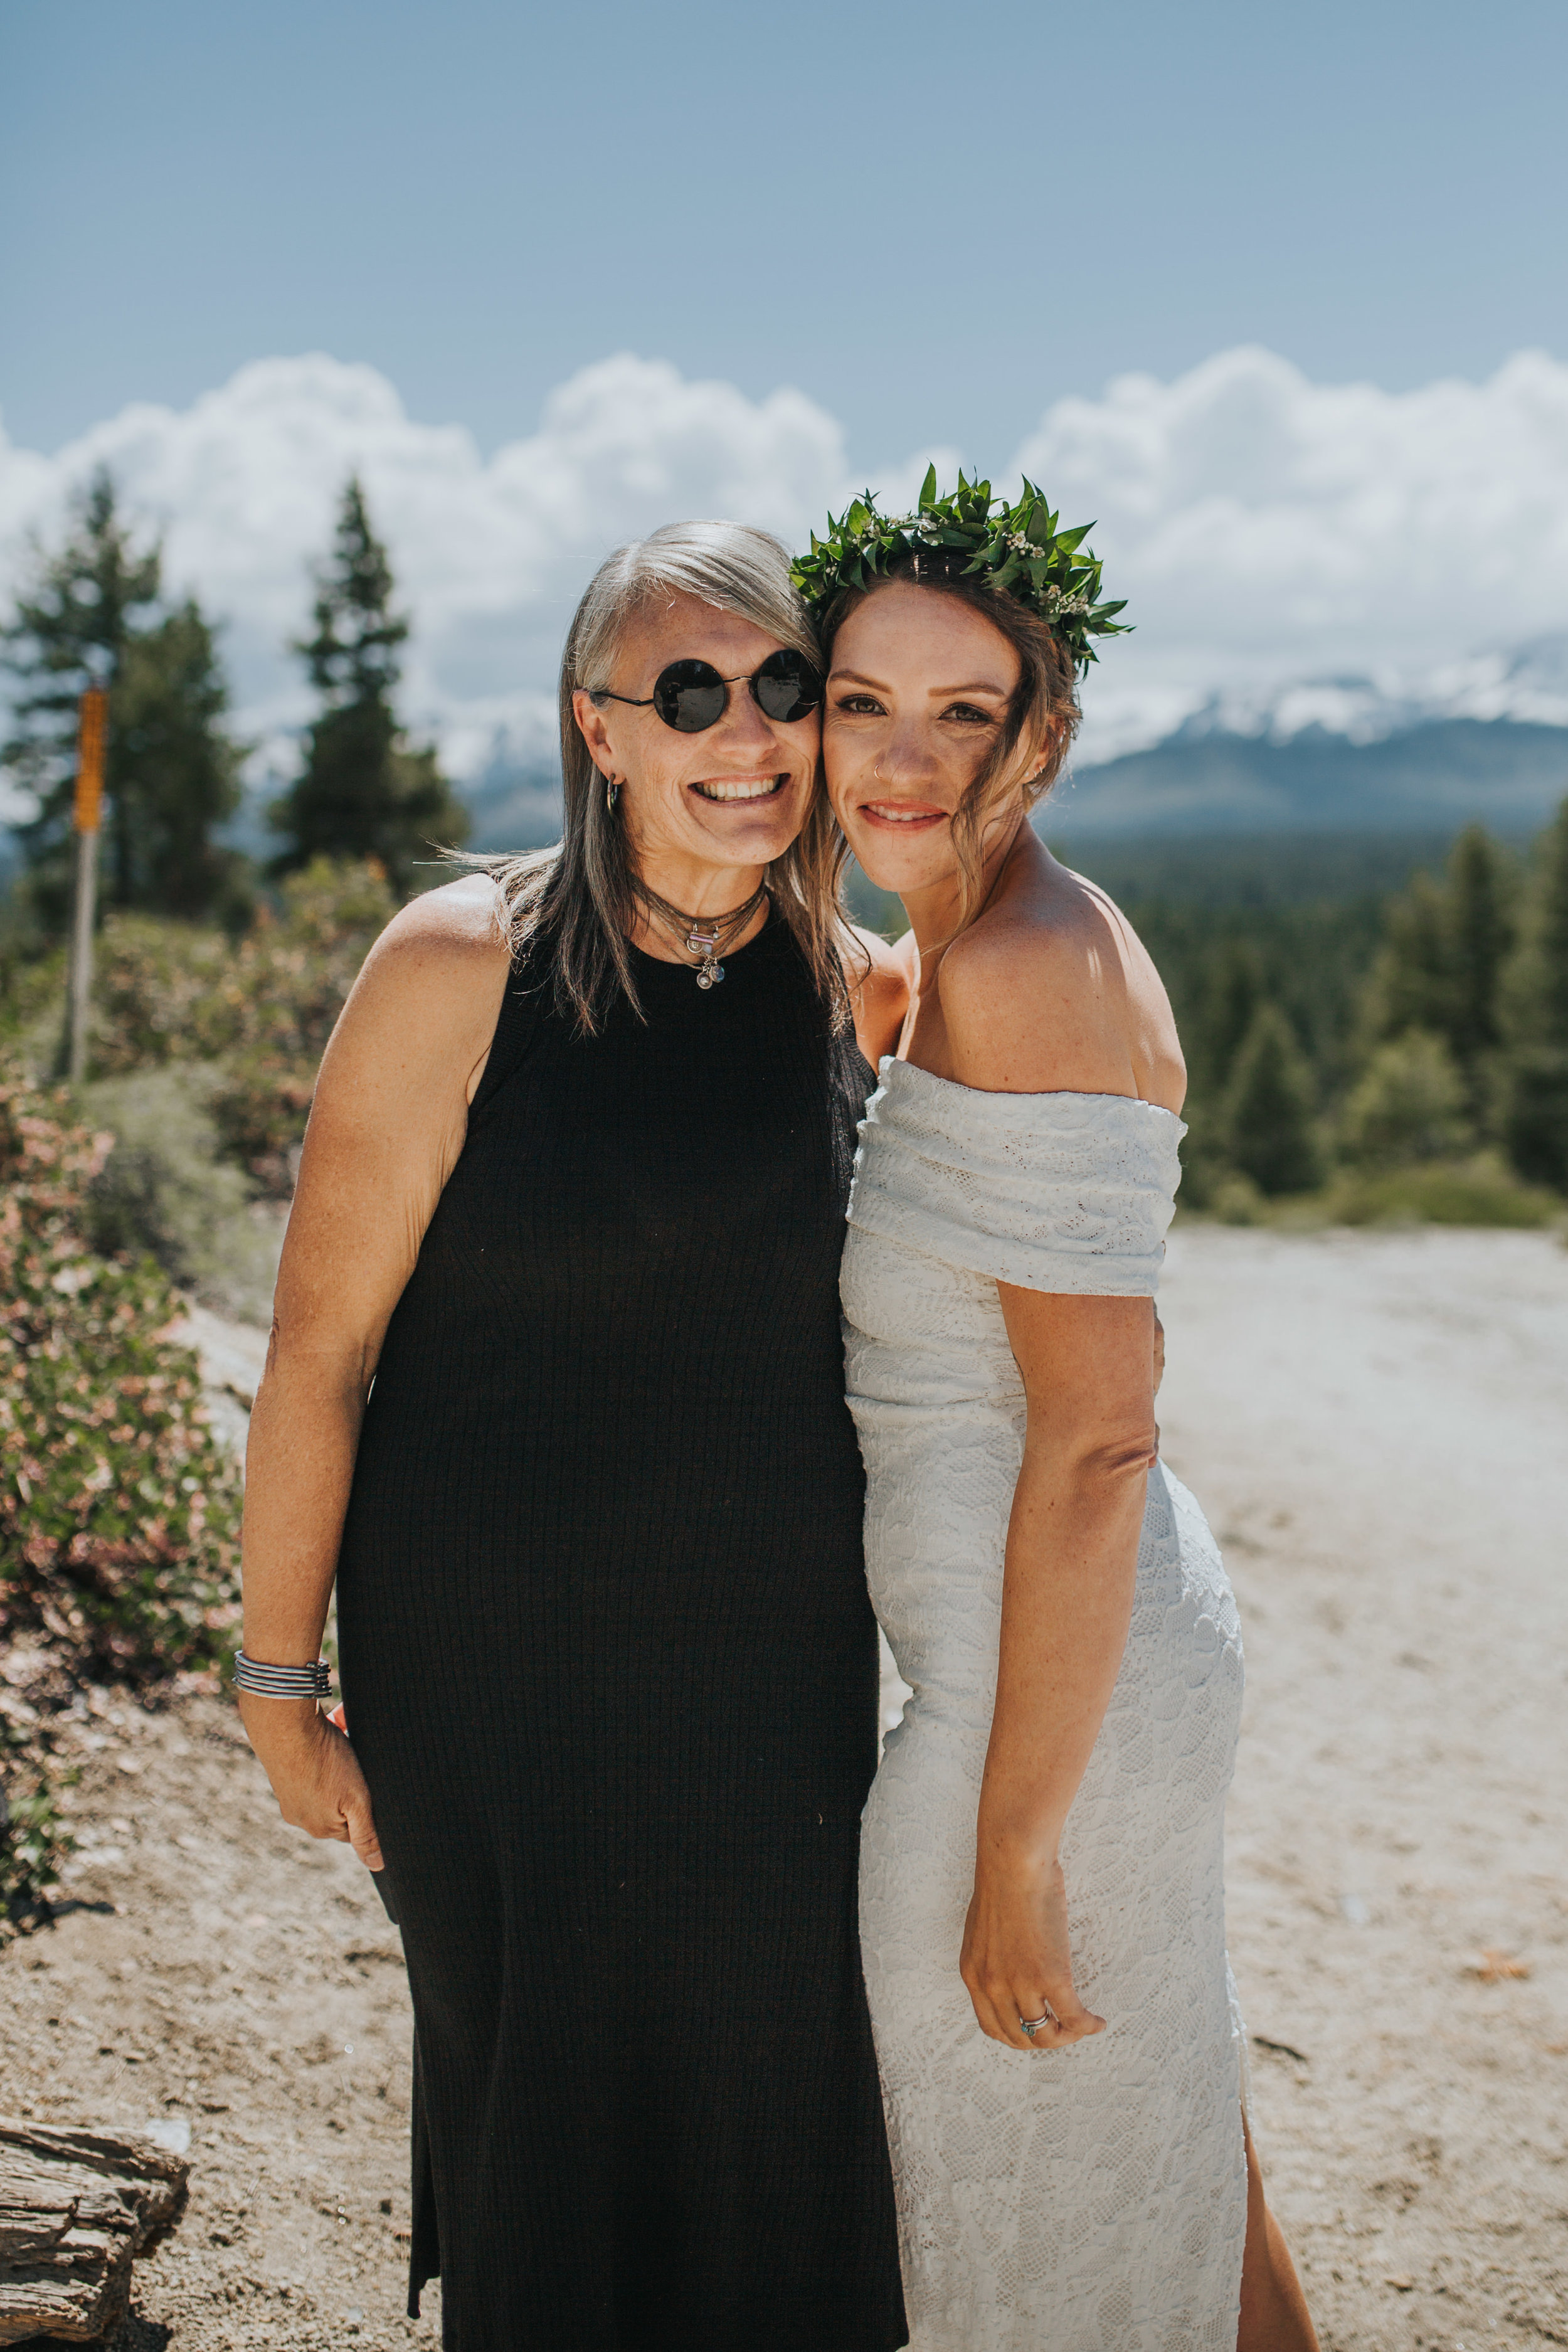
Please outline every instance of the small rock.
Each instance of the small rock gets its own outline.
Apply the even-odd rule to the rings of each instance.
[[[1384,2282],[1389,2286],[1401,2293],[1407,2293],[1414,2290],[1415,2281],[1411,2276],[1404,2273],[1386,2274]]]
[[[1488,1948],[1466,1965],[1466,1972],[1484,1982],[1492,1983],[1504,1980],[1528,1979],[1532,1973],[1531,1964],[1500,1949]]]

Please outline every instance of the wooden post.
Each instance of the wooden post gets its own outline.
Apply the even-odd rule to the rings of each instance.
[[[79,756],[74,803],[74,826],[77,845],[74,919],[68,1017],[68,1074],[74,1084],[85,1076],[95,925],[98,854],[103,788],[108,694],[102,687],[90,687],[81,696],[79,728]]]

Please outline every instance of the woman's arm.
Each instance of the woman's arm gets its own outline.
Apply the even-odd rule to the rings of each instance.
[[[1111,1697],[1129,1630],[1148,1471],[1156,1454],[1152,1375],[1154,1312],[1150,1299],[1052,1295],[997,1285],[1005,1318],[1027,1398],[1026,1438],[1007,1537],[996,1699],[979,1808],[975,1883],[960,1966],[984,2031],[1018,2049],[1058,2046],[1100,2030],[1103,2022],[1083,2008],[1073,1985],[1058,1841]],[[1058,2021],[1027,2037],[1017,2021],[1041,2017],[1048,2008]]]
[[[996,1701],[979,1810],[975,1885],[960,1965],[984,2031],[1017,2049],[1057,2047],[1103,2029],[1079,2000],[1072,1979],[1059,1838],[1108,1707],[1128,1635],[1148,1471],[1158,1452],[1152,1398],[1163,1347],[1151,1298],[1046,1294],[998,1284],[1000,1303],[1027,1400],[1026,1441],[1006,1546]],[[1113,910],[1066,877],[1069,888],[1039,894],[960,938],[942,961],[938,981],[943,1050],[959,1082],[987,1090],[1098,1094],[1180,1100],[1180,1059],[1158,975],[1127,952]],[[1056,2021],[1027,2037],[1018,2026],[1048,2011]]]
[[[414,1266],[424,1232],[465,1139],[468,1106],[483,1071],[509,967],[489,880],[481,875],[429,894],[399,914],[373,949],[330,1041],[315,1094],[279,1273],[267,1364],[250,1420],[244,1530],[244,1641],[247,1654],[270,1664],[308,1664],[319,1655],[366,1399],[389,1318]],[[241,1717],[288,1821],[317,1836],[348,1840],[372,1869],[382,1866],[367,1791],[349,1742],[328,1723],[314,1703],[242,1695]]]

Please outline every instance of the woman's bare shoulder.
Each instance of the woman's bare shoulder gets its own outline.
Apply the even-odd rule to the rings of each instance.
[[[493,958],[510,960],[499,887],[490,873],[477,870],[421,894],[404,906],[381,933],[371,953],[381,961],[399,962],[427,959],[437,962],[453,961],[471,968],[474,961]]]
[[[1184,1069],[1166,994],[1152,961],[1124,915],[1099,887],[1050,860],[956,940],[942,960],[938,985],[954,1076],[965,1084],[1003,1092],[1065,1091],[1136,1096],[1178,1109],[1184,1091]]]
[[[405,1063],[429,1054],[459,1059],[489,1045],[510,963],[510,949],[496,883],[488,873],[477,872],[423,894],[400,909],[374,943],[349,999],[333,1042],[341,1055],[346,1047],[373,1054],[390,1046]]]
[[[511,958],[499,887],[490,874],[477,871],[420,895],[403,907],[382,931],[367,957],[363,976],[374,979],[382,990],[395,993],[419,988],[468,992],[487,969],[496,973],[498,992]]]

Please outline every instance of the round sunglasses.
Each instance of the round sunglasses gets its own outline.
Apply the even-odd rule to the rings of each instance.
[[[609,698],[637,708],[654,708],[666,726],[684,733],[702,732],[719,722],[729,707],[730,687],[742,681],[739,677],[726,680],[711,664],[695,657],[672,662],[659,674],[650,698],[626,698],[605,688],[587,690],[595,705]],[[754,701],[769,719],[786,724],[804,719],[821,705],[824,690],[822,677],[805,656],[793,648],[784,648],[769,656],[745,680]]]

